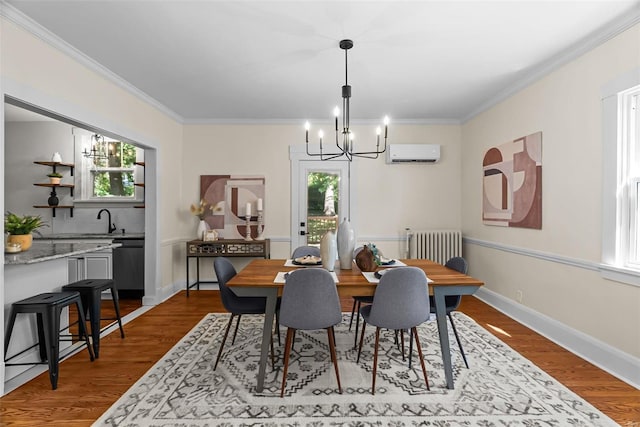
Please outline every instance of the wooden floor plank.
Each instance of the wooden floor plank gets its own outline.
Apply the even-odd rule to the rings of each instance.
[[[113,333],[101,340],[100,358],[93,362],[88,361],[86,352],[82,352],[64,361],[60,366],[59,385],[56,391],[51,390],[47,372],[0,399],[0,426],[28,426],[41,425],[75,427],[89,426],[105,411],[159,359],[209,312],[225,312],[217,291],[192,291],[188,299],[184,291],[125,325],[126,339],[121,339],[119,333]],[[473,297],[465,297],[460,309],[496,336],[602,411],[624,427],[640,427],[640,391],[621,381],[572,354]],[[124,315],[139,306],[139,301],[121,300],[121,309]],[[343,311],[351,312],[352,300],[346,297],[342,302]],[[109,308],[105,303],[104,312],[108,314]]]

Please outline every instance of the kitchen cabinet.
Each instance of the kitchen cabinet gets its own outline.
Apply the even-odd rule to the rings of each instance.
[[[73,198],[74,184],[64,184],[60,183],[56,184],[50,183],[34,183],[35,186],[46,187],[51,189],[50,197],[49,197],[47,205],[34,205],[34,208],[41,208],[52,209],[52,216],[56,217],[56,209],[70,209],[70,216],[73,217],[73,205],[61,205],[57,204],[57,197],[56,188],[64,188],[69,189],[71,198],[72,196]],[[35,164],[51,167],[53,173],[58,172],[57,168],[68,168],[70,172],[70,176],[73,177],[75,168],[74,164],[49,161],[34,161]],[[54,200],[56,200],[55,204],[50,203]]]
[[[113,259],[112,249],[83,254],[82,256],[72,257],[68,257],[68,279],[69,283],[87,279],[112,279],[113,264],[112,257]]]

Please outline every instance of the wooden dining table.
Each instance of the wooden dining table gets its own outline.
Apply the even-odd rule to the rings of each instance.
[[[279,272],[287,272],[297,268],[313,268],[311,267],[287,267],[284,259],[254,259],[226,284],[239,296],[260,296],[266,298],[266,307],[264,319],[260,361],[257,377],[256,392],[260,394],[263,390],[272,331],[278,294],[281,294],[284,284],[273,282]],[[429,285],[430,293],[434,296],[436,309],[436,316],[446,381],[446,386],[449,390],[454,388],[453,375],[445,303],[445,295],[471,295],[485,283],[481,281],[432,261],[423,259],[404,259],[399,261],[407,265],[421,268],[431,281]],[[374,295],[377,284],[368,281],[354,262],[351,270],[342,270],[336,265],[335,273],[338,279],[337,288],[339,296]]]

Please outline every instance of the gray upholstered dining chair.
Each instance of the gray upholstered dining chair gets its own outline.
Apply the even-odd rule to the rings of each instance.
[[[425,365],[417,330],[417,326],[428,320],[430,315],[427,279],[424,271],[416,267],[399,267],[389,271],[382,276],[374,294],[373,304],[360,308],[360,313],[364,320],[358,350],[357,363],[359,361],[364,339],[366,325],[370,324],[376,327],[373,366],[372,394],[375,394],[375,388],[380,328],[394,330],[410,330],[410,336],[415,339],[425,382],[428,390],[430,389]]]
[[[314,268],[296,270],[287,274],[282,296],[280,311],[280,323],[288,328],[285,343],[284,363],[281,396],[284,398],[290,353],[292,347],[295,330],[307,330],[326,329],[331,357],[335,370],[339,393],[342,393],[335,346],[334,331],[333,327],[341,322],[341,307],[336,285],[331,274],[323,269]]]
[[[218,353],[213,369],[216,370],[218,364],[221,358],[224,346],[226,342],[230,328],[233,322],[234,316],[238,317],[232,340],[234,344],[242,314],[265,314],[266,297],[239,297],[227,286],[227,282],[237,274],[233,264],[227,259],[223,257],[216,257],[214,261],[214,268],[218,281],[222,303],[226,310],[231,313]],[[275,366],[273,344],[272,340],[271,347],[272,366]],[[276,315],[276,328],[278,327],[278,320]],[[278,313],[278,307],[276,307],[276,314]]]
[[[293,251],[292,255],[292,259],[294,259],[306,256],[313,256],[320,257],[320,250],[318,247],[312,246],[299,246]]]
[[[449,295],[445,297],[445,308],[446,314],[449,319],[451,325],[460,350],[466,368],[469,368],[467,360],[456,328],[450,312],[457,310],[461,302],[462,296],[460,295]],[[468,262],[462,257],[451,257],[445,264],[446,267],[453,269],[463,274],[467,274],[468,268]],[[432,295],[430,296],[430,308],[432,313],[436,313],[435,301]]]

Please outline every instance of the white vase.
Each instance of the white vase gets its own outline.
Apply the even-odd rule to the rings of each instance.
[[[340,263],[340,268],[349,270],[352,268],[353,254],[355,247],[355,232],[349,221],[345,217],[343,221],[339,226],[337,236],[337,242],[338,256]]]
[[[196,235],[196,236],[198,240],[204,240],[204,235],[208,228],[207,224],[204,220],[200,220],[197,228]]]
[[[61,156],[59,152],[55,152],[52,157],[52,162],[56,162],[58,163],[62,162],[62,160]]]
[[[323,268],[329,271],[334,271],[337,258],[337,246],[336,237],[333,231],[327,231],[321,240],[320,246],[320,250]]]

